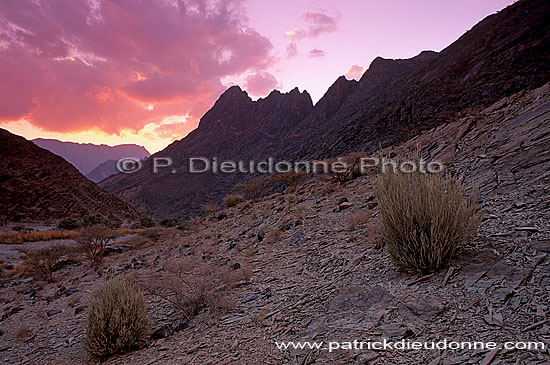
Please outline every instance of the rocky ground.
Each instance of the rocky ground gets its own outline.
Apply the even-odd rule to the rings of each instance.
[[[155,335],[137,350],[107,359],[107,364],[274,364],[285,363],[311,364],[358,363],[381,364],[544,364],[550,361],[549,351],[506,350],[484,351],[474,350],[364,351],[344,350],[278,350],[276,341],[362,341],[383,339],[427,341],[447,339],[462,341],[538,341],[550,346],[550,269],[548,144],[549,140],[549,85],[540,89],[507,98],[479,114],[440,127],[402,146],[384,152],[400,155],[420,144],[425,158],[439,157],[456,174],[463,174],[468,184],[481,187],[484,217],[475,240],[447,269],[426,278],[399,271],[392,264],[377,235],[376,223],[379,213],[373,191],[375,172],[341,185],[319,178],[304,183],[294,194],[275,194],[256,203],[246,202],[198,223],[188,231],[168,231],[149,242],[126,241],[135,248],[107,256],[102,270],[94,270],[85,262],[56,271],[57,283],[49,284],[22,277],[5,278],[1,288],[0,355],[1,363],[56,364],[95,363],[83,349],[87,317],[86,303],[109,275],[125,276],[144,283],[163,273],[167,262],[177,262],[192,257],[204,266],[249,273],[224,289],[229,310],[214,315],[205,311],[186,322],[180,312],[158,297],[146,295]],[[349,201],[344,210],[337,207],[343,200]]]

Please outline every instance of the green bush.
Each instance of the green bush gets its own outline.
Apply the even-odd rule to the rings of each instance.
[[[84,215],[82,218],[82,226],[87,227],[95,225],[99,225],[102,224],[107,226],[110,224],[109,223],[105,217],[101,214],[97,213],[98,214],[92,214]]]
[[[403,269],[424,274],[434,272],[445,266],[475,235],[481,215],[477,208],[477,195],[475,191],[472,198],[468,199],[465,194],[465,187],[459,182],[451,177],[438,174],[418,173],[388,173],[379,175],[376,188],[376,195],[380,206],[382,235],[392,262]]]
[[[154,227],[156,224],[154,220],[151,217],[147,216],[142,216],[140,220],[140,226],[143,228],[147,228]]]
[[[58,226],[59,229],[72,230],[76,229],[80,227],[80,223],[78,219],[74,217],[68,217],[61,219],[60,222],[59,221]]]
[[[131,346],[144,339],[149,330],[150,322],[146,310],[146,304],[142,293],[138,291],[127,281],[114,278],[108,281],[102,289],[92,300],[89,305],[89,311],[87,335],[85,342],[86,349],[91,355],[102,358],[120,352],[129,350]]]

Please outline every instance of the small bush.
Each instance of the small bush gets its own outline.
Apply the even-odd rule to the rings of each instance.
[[[271,180],[276,183],[282,183],[285,187],[287,192],[294,192],[300,183],[306,179],[309,175],[303,171],[289,171],[284,173],[278,173],[271,176]]]
[[[140,220],[140,227],[145,228],[150,228],[155,226],[156,224],[154,220],[151,217],[147,216],[142,216]]]
[[[244,183],[238,184],[234,186],[235,190],[239,191],[245,194],[251,201],[255,202],[265,193],[270,186],[270,179],[263,176],[259,176],[251,179]]]
[[[424,274],[434,272],[448,264],[452,257],[459,253],[463,246],[474,237],[480,220],[480,214],[477,210],[477,196],[472,199],[466,199],[464,185],[451,177],[438,174],[431,175],[422,173],[389,173],[379,175],[376,190],[381,216],[381,232],[391,259],[394,264],[406,270],[420,272]]]
[[[206,216],[210,216],[215,214],[218,210],[219,209],[217,205],[210,203],[208,203],[202,206],[203,210],[204,211]]]
[[[111,229],[104,225],[96,225],[82,229],[79,235],[75,239],[78,245],[93,266],[99,266],[103,262],[103,258],[106,245],[115,237],[115,233]]]
[[[82,226],[84,227],[88,227],[96,225],[103,225],[108,226],[109,224],[108,220],[101,214],[97,213],[99,214],[94,214],[84,215],[82,218]]]
[[[31,250],[21,249],[19,250],[22,254],[23,263],[22,264],[30,273],[34,275],[35,279],[47,281],[49,283],[54,282],[53,273],[58,265],[63,255],[65,255],[67,247],[62,245],[55,245],[50,247],[37,250]]]
[[[131,346],[144,339],[148,332],[150,324],[146,309],[146,304],[142,293],[136,290],[129,282],[115,278],[108,281],[102,289],[92,300],[89,305],[89,311],[87,335],[85,342],[86,349],[91,355],[102,358],[123,351],[127,351]]]
[[[245,201],[244,197],[241,195],[228,195],[224,197],[223,202],[225,207],[228,208],[235,206],[240,203]]]
[[[141,284],[150,293],[170,303],[186,317],[190,317],[198,314],[201,310],[206,309],[212,313],[216,313],[225,307],[222,303],[227,302],[228,298],[221,293],[217,289],[223,285],[224,281],[228,276],[227,271],[222,268],[209,265],[204,265],[194,257],[190,256],[178,261],[171,261],[167,262],[163,270],[159,272],[156,276],[149,277],[147,281]]]
[[[70,230],[78,229],[80,227],[80,223],[78,219],[74,217],[68,217],[61,219],[60,222],[59,221],[58,226],[59,229]]]
[[[175,227],[179,225],[179,223],[178,219],[174,218],[163,218],[159,223],[160,226],[165,227]]]

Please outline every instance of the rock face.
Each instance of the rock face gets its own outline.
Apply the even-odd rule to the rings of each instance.
[[[43,139],[39,138],[31,141],[37,145],[53,153],[62,157],[78,169],[82,174],[87,175],[102,163],[108,160],[118,160],[122,158],[132,157],[142,159],[146,158],[150,156],[149,152],[142,146],[131,144],[125,144],[114,146],[100,145],[96,145],[88,143],[84,144],[69,142],[64,142],[53,139]]]
[[[112,176],[101,183],[103,188],[147,207],[150,212],[158,216],[165,216],[200,210],[200,206],[207,202],[218,202],[234,185],[251,175],[188,174],[181,172],[185,162],[190,156],[249,161],[272,157],[276,160],[300,160],[333,157],[356,151],[373,151],[381,147],[396,145],[433,128],[477,113],[502,98],[522,90],[538,88],[550,80],[550,26],[547,20],[550,16],[550,3],[542,0],[527,1],[522,0],[483,20],[441,52],[424,51],[414,58],[403,60],[375,59],[359,82],[339,78],[314,107],[307,92],[300,93],[296,88],[286,95],[275,91],[265,98],[254,102],[237,86],[229,88],[202,118],[199,127],[182,140],[173,143],[155,156],[173,158],[176,173],[152,173],[151,162],[137,174]]]
[[[266,156],[266,152],[274,149],[287,135],[289,130],[296,127],[313,108],[310,95],[306,92],[300,93],[297,88],[288,93],[272,92],[265,98],[253,102],[246,92],[235,86],[228,89],[202,118],[198,127],[185,138],[170,145],[164,150],[153,155],[151,159],[145,161],[142,169],[134,174],[119,174],[102,181],[99,185],[111,192],[120,194],[131,201],[142,202],[148,207],[150,213],[160,217],[179,214],[192,211],[199,212],[203,204],[209,202],[218,202],[237,183],[252,176],[250,174],[188,173],[189,157],[203,157],[211,160],[215,157],[220,161],[229,159],[248,161],[259,156]],[[157,157],[161,158],[170,157],[173,161],[172,169],[163,169],[153,174],[152,160]]]
[[[21,137],[0,128],[0,143],[3,147],[0,151],[0,219],[4,220],[31,219],[53,219],[73,215],[81,215],[89,213],[100,213],[108,217],[120,219],[134,218],[139,215],[119,198],[104,191],[87,179],[74,167],[62,158],[48,151]]]

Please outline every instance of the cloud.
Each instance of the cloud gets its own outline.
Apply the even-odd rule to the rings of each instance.
[[[267,72],[259,72],[248,76],[245,80],[244,87],[251,95],[256,96],[264,96],[266,95],[275,88],[280,87],[280,86],[276,78],[271,74]]]
[[[297,50],[297,46],[296,42],[292,41],[290,41],[287,46],[287,57],[292,57],[296,56],[298,52]]]
[[[323,34],[335,32],[338,29],[337,24],[339,18],[335,16],[333,17],[321,12],[314,12],[306,11],[300,18],[309,24],[306,28],[297,28],[285,32],[285,36],[293,40],[299,40],[308,38],[313,39],[318,37]]]
[[[126,129],[136,131],[174,115],[188,115],[185,131],[195,127],[200,117],[213,103],[224,88],[220,81],[223,77],[253,72],[259,73],[274,63],[271,53],[272,43],[247,25],[241,0],[229,1],[186,0],[176,1],[155,0],[139,2],[127,0],[114,1],[98,0],[51,1],[50,2],[12,1],[0,2],[0,123],[23,118],[44,131],[73,132],[98,128],[108,133],[117,134]],[[174,127],[161,127],[159,131],[165,130]]]
[[[323,57],[325,56],[325,52],[323,50],[319,49],[314,49],[309,52],[309,57],[315,58],[316,57]]]
[[[355,64],[351,66],[350,66],[346,72],[345,77],[349,80],[353,79],[358,80],[362,77],[363,73],[367,70],[367,67],[362,66]]]

